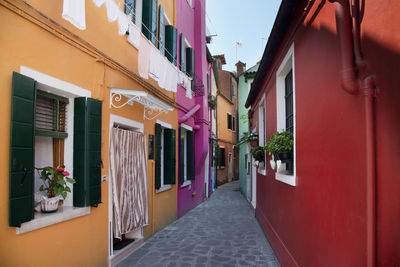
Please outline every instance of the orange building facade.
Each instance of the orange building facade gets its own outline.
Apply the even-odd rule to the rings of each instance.
[[[138,70],[139,49],[128,42],[125,34],[119,35],[119,21],[110,22],[107,17],[108,7],[104,4],[97,8],[95,1],[85,1],[85,30],[80,30],[62,17],[63,1],[38,1],[0,0],[0,36],[2,52],[0,56],[0,82],[2,89],[0,95],[4,101],[0,108],[2,119],[0,153],[0,173],[3,178],[0,182],[0,235],[5,241],[0,246],[0,262],[5,266],[108,266],[110,262],[115,263],[122,254],[113,250],[113,194],[110,177],[110,134],[115,126],[142,134],[145,138],[147,165],[147,206],[146,211],[147,221],[129,235],[136,240],[136,246],[176,219],[177,190],[174,176],[167,181],[166,177],[162,178],[160,187],[155,186],[155,173],[158,162],[156,158],[149,158],[153,138],[157,139],[156,124],[161,126],[162,131],[169,128],[172,132],[178,128],[175,92],[161,88],[155,80],[142,78]],[[35,183],[33,172],[41,157],[48,154],[46,150],[39,152],[39,138],[34,136],[33,151],[36,156],[34,165],[30,164],[26,180],[16,181],[13,177],[13,158],[15,109],[28,112],[27,106],[14,104],[19,97],[13,89],[18,88],[18,77],[31,81],[35,89],[68,99],[67,127],[71,126],[63,147],[64,166],[76,179],[73,147],[74,127],[74,99],[79,98],[93,99],[100,105],[101,125],[99,132],[101,149],[101,163],[97,166],[99,172],[95,182],[99,190],[98,201],[93,205],[88,204],[75,207],[75,188],[64,202],[63,207],[53,214],[34,213],[27,219],[18,213],[22,210],[13,204],[32,205],[33,191],[26,193],[28,200],[21,200],[19,195],[14,195],[15,183]],[[169,24],[176,25],[175,0],[159,0],[157,10],[162,6]],[[124,12],[125,1],[114,2]],[[139,96],[143,99],[141,103],[132,99]],[[171,149],[176,152],[177,146],[176,141]],[[119,103],[128,104],[120,107]]]

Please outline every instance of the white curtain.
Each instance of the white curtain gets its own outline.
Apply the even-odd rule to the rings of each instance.
[[[132,131],[117,128],[113,128],[111,133],[110,144],[110,171],[111,175],[110,180],[112,184],[113,212],[113,229],[114,237],[121,239],[122,235],[148,224],[148,200],[147,177],[146,143],[144,134]]]

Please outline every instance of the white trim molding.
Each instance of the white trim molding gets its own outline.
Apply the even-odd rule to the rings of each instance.
[[[292,69],[293,93],[293,138],[294,142],[293,147],[293,174],[291,175],[284,173],[284,170],[280,171],[278,167],[275,176],[276,180],[283,182],[292,186],[296,186],[296,100],[295,77],[295,67],[294,46],[293,42],[282,62],[276,73],[276,101],[277,123],[277,131],[281,132],[286,129],[285,106],[285,77]]]

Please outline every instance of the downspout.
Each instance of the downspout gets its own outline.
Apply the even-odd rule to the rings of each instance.
[[[200,105],[198,104],[196,105],[189,111],[184,115],[180,117],[179,116],[178,123],[182,123],[186,121],[191,117],[200,109]]]
[[[359,0],[351,0],[352,6],[352,16],[350,12],[349,0],[329,0],[335,3],[335,11],[337,26],[337,30],[339,35],[342,55],[342,86],[349,94],[357,94],[360,90],[364,98],[365,120],[366,146],[366,238],[367,262],[366,266],[371,267],[377,265],[377,225],[376,218],[377,214],[376,197],[376,135],[375,128],[376,124],[375,113],[375,107],[376,85],[375,76],[368,74],[366,67],[366,62],[362,56],[360,44],[360,23],[358,14],[359,10]],[[351,15],[353,21],[351,22]]]

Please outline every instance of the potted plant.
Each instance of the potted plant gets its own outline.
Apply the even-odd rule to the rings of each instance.
[[[264,157],[265,151],[264,153],[264,148],[260,146],[259,146],[252,148],[250,152],[251,152],[252,155],[257,162],[264,162]]]
[[[42,212],[55,212],[58,208],[61,196],[64,200],[67,196],[67,193],[72,191],[71,190],[67,183],[74,184],[76,181],[72,178],[66,177],[70,175],[66,170],[64,166],[58,167],[54,167],[49,166],[42,168],[36,168],[43,183],[39,189],[41,191],[45,191],[47,196],[43,196],[41,202],[41,208]]]
[[[281,160],[281,162],[285,162],[288,163],[287,166],[288,169],[291,169],[293,145],[293,135],[292,133],[287,131],[282,131],[284,132],[278,132],[272,135],[270,141],[266,143],[267,144],[263,147],[268,151],[269,155],[273,156],[273,160],[276,159]]]
[[[257,147],[258,145],[258,134],[256,133],[251,132],[248,136],[247,139],[250,143],[251,146],[253,147]]]

